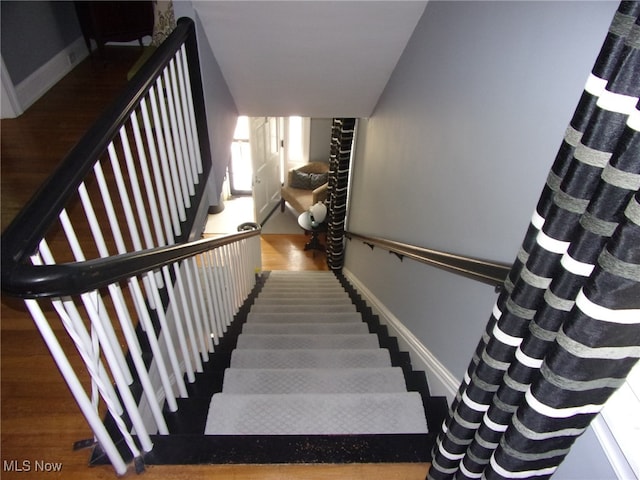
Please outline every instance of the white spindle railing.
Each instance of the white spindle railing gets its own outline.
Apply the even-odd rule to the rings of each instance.
[[[256,234],[239,233],[236,237],[185,244],[192,227],[185,223],[201,199],[206,172],[197,125],[186,46],[180,45],[172,58],[159,62],[165,66],[137,97],[128,117],[120,121],[103,151],[88,159],[87,175],[76,184],[65,205],[59,208],[46,233],[39,237],[37,251],[26,256],[34,268],[98,265],[82,278],[89,278],[110,267],[109,260],[135,260],[162,251],[163,261],[146,269],[131,267],[133,274],[120,274],[93,287],[74,284],[71,293],[48,293],[32,295],[24,291],[25,303],[91,428],[98,443],[119,474],[125,474],[130,458],[138,458],[153,449],[152,435],[171,435],[162,410],[178,411],[178,398],[188,397],[187,383],[192,383],[218,345],[239,308],[254,287],[256,271],[260,270],[260,239]],[[123,440],[130,453],[122,455],[116,445]],[[105,427],[102,416],[107,411],[111,419]],[[71,338],[74,348],[69,348],[63,334]],[[152,362],[144,362],[143,355],[151,355]],[[186,35],[193,35],[193,24]],[[81,361],[70,359],[79,354]]]

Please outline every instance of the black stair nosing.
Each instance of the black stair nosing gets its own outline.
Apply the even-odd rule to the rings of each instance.
[[[426,416],[428,431],[438,435],[442,431],[444,423],[448,415],[448,399],[444,396],[430,396],[427,397],[423,396],[423,402],[428,413]]]
[[[378,316],[374,314],[371,308],[346,278],[342,272],[335,274],[362,315],[363,319],[369,326],[370,331],[378,335],[380,346],[387,349],[390,354],[392,365],[403,369],[406,384],[408,391],[415,391],[421,394],[429,428],[429,431],[439,431],[442,427],[440,408],[440,403],[432,402],[432,398],[441,398],[431,396],[425,372],[414,370],[408,352],[400,351],[397,338],[389,335],[387,326],[381,323]],[[431,412],[427,405],[436,407],[436,412]],[[441,397],[444,401],[446,406],[446,399]]]
[[[211,396],[208,397],[202,396],[200,397],[193,397],[182,399],[177,399],[178,406],[178,410],[175,412],[164,411],[164,415],[170,435],[183,435],[188,434],[203,435],[207,419]],[[220,392],[221,388],[217,391],[213,391],[211,395]]]
[[[171,435],[167,436],[157,435],[152,436],[154,447],[151,452],[144,454],[144,464],[151,465],[282,464],[339,464],[362,463],[426,463],[431,461],[431,453],[436,437],[434,433],[422,434],[328,435]],[[97,465],[110,463],[98,446],[99,453],[91,464]],[[130,453],[124,460],[129,461],[133,458]]]

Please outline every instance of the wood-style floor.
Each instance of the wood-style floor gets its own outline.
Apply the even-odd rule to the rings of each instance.
[[[45,345],[20,301],[3,296],[1,306],[1,477],[5,479],[114,479],[116,474],[110,466],[88,467],[89,451],[72,451],[74,441],[91,438],[91,433],[72,398]],[[127,72],[141,52],[136,48],[112,48],[107,51],[108,63],[85,61],[19,118],[1,121],[1,222],[4,229],[88,126],[117,94],[125,82]],[[264,466],[249,465],[201,466],[150,466],[141,478],[173,480],[200,478],[214,478],[223,480],[276,479],[424,479],[427,466],[423,464],[391,464],[387,465],[326,465],[322,466],[286,465]],[[327,270],[324,255],[303,251],[303,245],[309,239],[302,235],[263,235],[263,269]],[[44,463],[61,465],[58,472],[36,471]],[[126,476],[135,477],[132,470]]]

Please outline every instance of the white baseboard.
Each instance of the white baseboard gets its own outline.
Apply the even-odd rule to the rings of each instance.
[[[391,335],[397,338],[401,349],[409,352],[414,369],[426,371],[431,394],[437,396],[446,396],[449,403],[455,398],[461,381],[456,378],[420,341],[411,331],[407,329],[401,321],[349,270],[343,269],[344,276],[351,282],[374,312],[380,319],[381,323],[387,326]]]
[[[605,454],[615,472],[618,479],[623,480],[629,480],[638,478],[627,460],[618,443],[614,434],[609,427],[602,413],[595,417],[591,424],[593,430],[600,443]]]
[[[22,110],[25,111],[79,63],[89,55],[86,45],[82,37],[78,37],[75,41],[66,47],[15,87],[15,91]]]

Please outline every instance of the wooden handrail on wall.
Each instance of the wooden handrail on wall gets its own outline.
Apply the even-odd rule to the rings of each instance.
[[[473,279],[493,286],[497,288],[501,287],[511,268],[508,264],[459,255],[441,251],[420,247],[382,238],[357,234],[352,232],[346,232],[346,237],[351,240],[360,240],[371,248],[380,247],[398,256],[401,260],[405,257]]]

